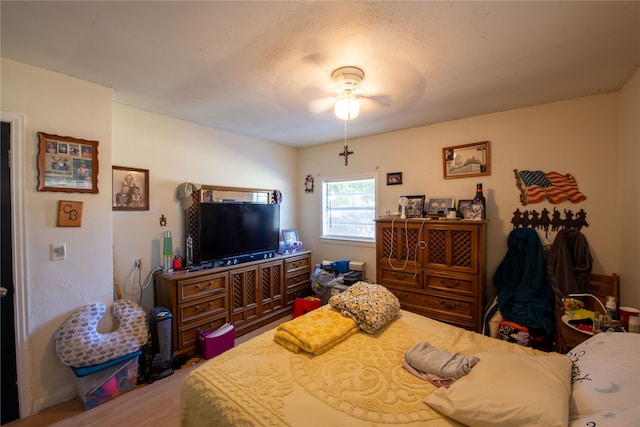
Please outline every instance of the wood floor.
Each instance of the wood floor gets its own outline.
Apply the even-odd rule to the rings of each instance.
[[[179,426],[180,391],[184,380],[188,373],[206,361],[197,357],[188,360],[182,368],[175,370],[174,374],[150,384],[140,385],[129,392],[90,410],[85,410],[79,398],[73,399],[35,415],[3,425],[3,427],[40,427],[45,426],[68,427],[143,426],[164,427]],[[265,331],[275,327],[280,323],[291,318],[290,316],[235,339],[237,345]]]

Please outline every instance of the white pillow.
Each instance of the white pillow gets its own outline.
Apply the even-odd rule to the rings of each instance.
[[[424,400],[428,405],[451,418],[472,427],[499,426],[543,426],[547,427],[567,426],[569,415],[571,364],[567,357],[558,355],[540,356],[514,353],[494,352],[483,352],[475,355],[481,359],[467,375],[459,379],[450,388],[439,388]]]
[[[567,355],[573,363],[572,382],[572,396],[570,402],[570,416],[572,420],[577,418],[600,413],[615,413],[639,404],[640,388],[640,334],[628,333],[601,333],[590,338],[574,348]],[[637,417],[635,426],[640,424]]]

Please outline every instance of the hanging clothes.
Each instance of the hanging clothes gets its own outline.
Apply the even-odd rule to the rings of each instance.
[[[568,228],[559,231],[546,255],[546,277],[554,292],[556,309],[563,309],[562,298],[572,293],[585,293],[589,284],[593,261],[586,238],[578,229]]]
[[[535,230],[528,228],[516,228],[511,231],[508,237],[508,250],[502,262],[498,267],[494,276],[494,284],[497,289],[497,300],[499,309],[504,319],[526,327],[530,330],[538,330],[549,336],[553,335],[554,328],[553,316],[554,294],[545,277],[545,266],[544,251],[540,240]]]

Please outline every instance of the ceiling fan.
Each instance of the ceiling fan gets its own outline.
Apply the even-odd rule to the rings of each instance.
[[[329,110],[333,107],[337,116],[345,121],[356,117],[359,112],[359,100],[364,99],[369,99],[384,104],[388,103],[388,96],[372,96],[363,88],[361,84],[364,80],[365,74],[361,68],[354,66],[344,66],[336,69],[331,73],[331,78],[335,85],[335,95],[322,98],[312,101],[309,106],[310,110],[314,113],[321,113]]]

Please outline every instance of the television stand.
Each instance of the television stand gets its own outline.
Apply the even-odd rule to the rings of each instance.
[[[292,314],[295,298],[311,295],[310,279],[311,271],[311,251],[304,250],[293,254],[282,255],[274,253],[272,257],[226,266],[203,268],[199,265],[193,269],[161,273],[154,277],[154,305],[164,307],[173,312],[172,333],[174,357],[192,356],[198,352],[197,340],[198,333],[216,329],[228,322],[235,324],[237,336],[252,331],[276,320]]]

